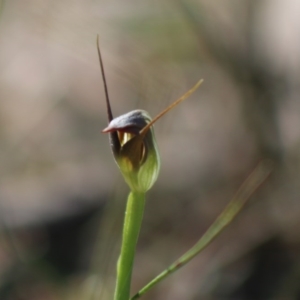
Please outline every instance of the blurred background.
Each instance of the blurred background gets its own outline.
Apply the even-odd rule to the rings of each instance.
[[[132,287],[134,293],[166,267],[197,241],[232,197],[240,185],[263,158],[274,160],[275,169],[271,177],[259,190],[236,220],[202,253],[189,264],[160,284],[141,299],[183,300],[248,299],[300,299],[300,201],[299,197],[300,145],[300,34],[300,2],[293,0],[282,1],[252,0],[235,1],[181,0],[166,1],[74,0],[0,0],[0,209],[0,300],[111,299],[125,202],[128,190],[113,160],[107,136],[100,133],[107,123],[104,93],[96,47],[96,35],[99,35],[113,112],[117,116],[137,108],[143,108],[154,116],[203,77],[205,82],[192,97],[155,124],[157,141],[161,152],[162,168],[158,181],[148,195],[144,220],[137,251]]]

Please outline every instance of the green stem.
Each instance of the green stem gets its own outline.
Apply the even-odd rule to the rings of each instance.
[[[131,278],[132,273],[135,250],[142,221],[145,203],[145,193],[135,192],[131,191],[128,197],[123,230],[122,244],[121,249],[121,253],[118,261],[117,270],[117,279],[115,291],[114,300],[129,300],[130,296],[130,292]]]

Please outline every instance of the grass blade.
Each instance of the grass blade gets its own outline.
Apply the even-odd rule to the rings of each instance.
[[[157,284],[171,274],[186,264],[197,255],[213,241],[233,220],[238,214],[251,196],[269,176],[273,168],[273,163],[268,160],[265,160],[260,163],[249,176],[240,187],[233,198],[215,221],[195,245],[177,260],[145,286],[129,300],[134,300],[138,299]]]

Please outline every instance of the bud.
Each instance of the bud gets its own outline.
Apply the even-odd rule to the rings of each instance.
[[[147,111],[141,110],[135,110],[120,116],[114,119],[109,123],[108,127],[103,130],[104,133],[117,134],[118,141],[117,145],[112,145],[113,153],[116,161],[127,183],[133,191],[145,192],[151,188],[156,180],[157,179],[160,167],[160,159],[154,134],[153,128],[151,126],[145,133],[141,130],[152,121]],[[111,136],[110,139],[112,143],[116,137],[116,136]]]

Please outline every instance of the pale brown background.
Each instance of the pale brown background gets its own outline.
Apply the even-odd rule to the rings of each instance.
[[[99,34],[111,101],[115,116],[137,108],[145,109],[154,116],[203,77],[205,82],[194,95],[157,123],[155,128],[163,165],[158,181],[149,194],[137,255],[133,283],[134,292],[195,243],[234,194],[238,187],[261,159],[270,158],[275,162],[276,168],[271,178],[255,195],[240,216],[216,241],[191,263],[155,288],[145,299],[300,299],[299,281],[300,277],[300,204],[299,200],[300,72],[300,4],[296,1],[259,1],[245,0],[207,1],[203,0],[149,1],[126,0],[100,1],[2,0],[0,19],[0,140],[1,144],[0,217],[2,232],[0,243],[0,299],[74,299],[80,284],[89,278],[91,257],[101,259],[99,265],[93,263],[96,274],[103,273],[103,282],[110,282],[108,274],[113,273],[123,215],[122,211],[128,190],[119,174],[110,152],[107,136],[100,134],[107,123],[104,94],[96,49],[96,35]],[[101,207],[108,202],[112,203],[105,216]],[[80,219],[75,227],[67,222],[76,216]],[[72,258],[66,268],[56,261],[56,254],[63,263]],[[100,241],[100,250],[93,251],[96,239]],[[95,238],[100,227],[102,233],[99,239]],[[117,222],[116,229],[108,229]]]

